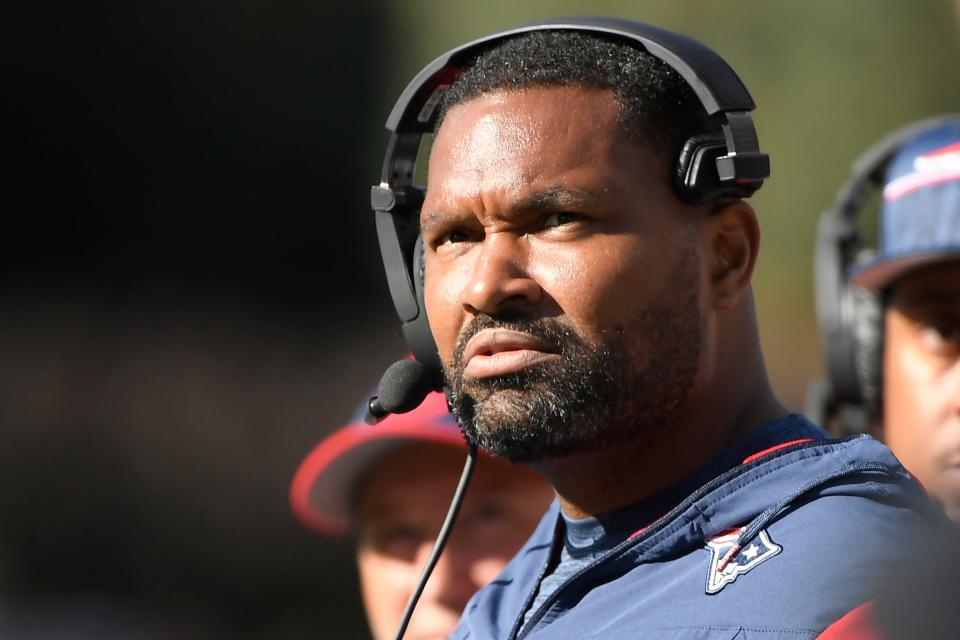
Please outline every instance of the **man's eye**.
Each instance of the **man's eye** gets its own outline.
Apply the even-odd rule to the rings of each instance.
[[[940,319],[931,321],[924,326],[921,333],[924,344],[932,350],[942,351],[949,350],[956,350],[960,349],[960,319]]]
[[[550,228],[572,223],[580,219],[581,215],[576,213],[568,212],[556,212],[550,214],[543,220],[543,228]]]
[[[429,235],[425,236],[425,242],[434,250],[443,250],[444,247],[448,247],[470,241],[471,237],[470,233],[464,229],[451,229],[449,230],[437,230]]]
[[[943,342],[953,340],[957,338],[959,333],[957,327],[946,323],[927,326],[924,331],[932,339]]]
[[[438,244],[454,244],[467,241],[469,239],[468,234],[460,230],[453,230],[440,237]]]

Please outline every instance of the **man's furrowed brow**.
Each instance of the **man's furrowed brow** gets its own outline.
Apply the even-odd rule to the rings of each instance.
[[[442,216],[439,212],[433,211],[428,212],[424,211],[420,214],[419,223],[421,232],[428,231],[433,227],[437,226]]]
[[[521,213],[542,211],[575,210],[601,198],[601,192],[588,189],[572,189],[558,185],[554,185],[525,196],[510,206],[510,210],[516,213]],[[441,227],[447,223],[450,216],[442,210],[420,212],[420,226],[421,232],[429,232],[432,228]]]
[[[575,209],[599,198],[600,194],[594,191],[586,189],[572,189],[558,185],[553,185],[523,198],[513,208],[518,211],[534,211]]]

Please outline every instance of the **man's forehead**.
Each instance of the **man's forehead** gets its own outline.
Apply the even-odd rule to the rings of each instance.
[[[611,116],[618,117],[620,108],[615,92],[611,89],[571,84],[562,85],[533,85],[516,88],[503,88],[491,90],[465,100],[449,107],[438,130],[438,135],[442,132],[449,119],[461,119],[467,114],[468,119],[481,120],[485,115],[511,113],[515,116],[534,116],[542,119],[544,109],[557,106],[561,107],[557,113],[562,116],[569,113],[569,109],[594,111],[595,117],[591,120],[574,123],[578,129],[587,129],[599,125],[605,125],[598,119]]]
[[[540,143],[546,132],[547,122],[538,122],[530,111],[507,102],[502,94],[485,95],[455,109],[448,116],[438,132],[431,154],[431,163],[443,161],[455,167],[468,163],[472,170],[486,170],[509,159],[515,159],[526,146]]]
[[[572,195],[609,189],[614,178],[612,169],[627,160],[624,151],[629,150],[631,165],[637,162],[636,150],[651,153],[622,134],[618,122],[618,106],[611,91],[573,87],[536,87],[528,89],[492,92],[465,102],[450,110],[434,141],[430,156],[426,213],[434,206],[442,206],[443,200],[478,197],[482,194],[499,194],[517,202],[521,207],[529,200],[548,200],[551,205],[561,198],[572,200]]]
[[[584,150],[596,144],[599,135],[608,135],[616,130],[619,108],[611,91],[569,86],[555,87],[533,87],[515,90],[502,90],[486,93],[453,107],[447,114],[435,138],[431,155],[431,163],[440,161],[458,166],[468,161],[474,169],[489,168],[510,159],[516,160],[531,148],[542,146],[572,145]]]

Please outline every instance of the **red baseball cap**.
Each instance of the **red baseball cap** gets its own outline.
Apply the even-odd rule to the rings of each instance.
[[[448,409],[445,396],[439,392],[431,392],[419,406],[409,413],[392,414],[374,426],[362,421],[367,408],[365,401],[353,420],[320,442],[303,461],[296,472],[290,490],[291,507],[297,518],[307,526],[325,534],[342,535],[349,530],[351,521],[351,500],[358,484],[372,468],[388,454],[406,444],[418,442],[441,443],[464,449],[466,445],[463,434]]]

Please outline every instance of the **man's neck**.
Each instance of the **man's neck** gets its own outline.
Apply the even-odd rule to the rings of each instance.
[[[762,426],[787,414],[787,410],[777,401],[764,380],[755,394],[739,406],[708,414],[693,406],[691,412],[699,415],[697,419],[680,415],[649,433],[641,434],[633,441],[623,442],[586,452],[540,461],[533,465],[555,488],[563,512],[569,517],[578,519],[603,514],[634,504],[678,482],[740,442]],[[718,407],[706,399],[697,405]]]

